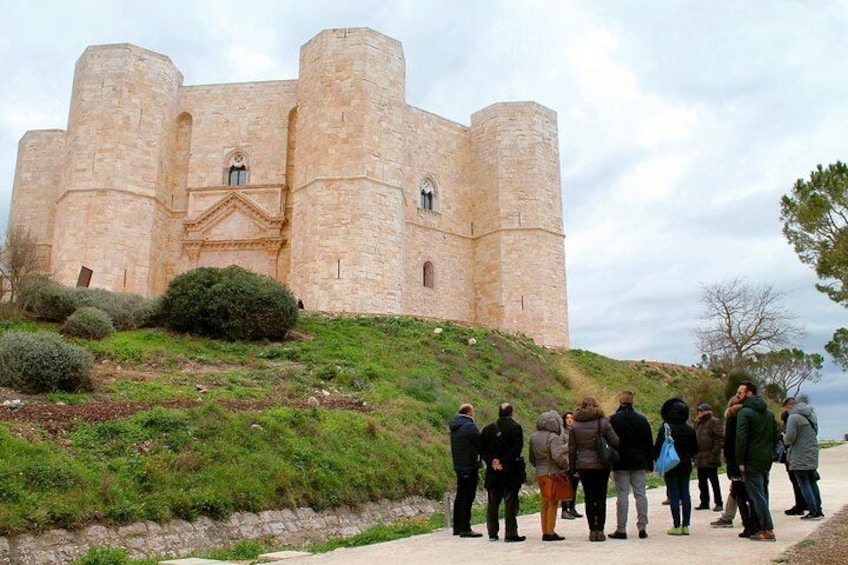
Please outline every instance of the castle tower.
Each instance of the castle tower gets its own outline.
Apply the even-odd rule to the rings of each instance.
[[[40,130],[27,132],[19,142],[15,176],[12,193],[9,228],[27,230],[37,246],[40,267],[47,272],[51,271],[50,260],[53,240],[55,209],[60,192],[62,166],[64,162],[65,130]]]
[[[400,42],[371,30],[359,28],[328,30],[320,33],[301,48],[297,99],[294,179],[292,183],[291,252],[291,289],[310,309],[340,312],[400,313],[402,309],[404,229],[402,180],[403,176],[403,131],[405,104],[405,63]]]
[[[474,221],[474,268],[476,321],[482,325],[525,333],[541,345],[569,347],[560,170],[556,113],[535,103],[496,103],[472,115],[471,132],[475,184]]]
[[[52,269],[61,283],[75,284],[81,265],[93,270],[91,285],[112,290],[150,294],[155,278],[161,276],[165,232],[162,228],[166,217],[165,196],[169,186],[169,170],[176,129],[176,113],[182,76],[168,57],[131,45],[122,44],[88,47],[76,64],[66,143],[66,158],[61,194],[58,200],[52,254]]]

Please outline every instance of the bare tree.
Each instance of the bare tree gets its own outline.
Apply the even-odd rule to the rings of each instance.
[[[27,275],[40,272],[41,261],[37,244],[31,233],[19,226],[7,230],[4,238],[0,238],[0,298],[14,303],[21,282]]]
[[[802,328],[795,323],[796,317],[780,304],[786,293],[776,291],[770,283],[754,286],[748,285],[738,278],[730,281],[702,286],[702,301],[704,309],[701,316],[702,326],[696,330],[699,350],[711,369],[725,374],[747,365],[756,354],[792,346],[805,335]]]

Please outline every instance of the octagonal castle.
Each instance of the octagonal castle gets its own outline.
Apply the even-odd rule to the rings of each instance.
[[[162,294],[173,276],[196,267],[238,265],[285,282],[310,310],[419,316],[458,321],[527,334],[542,346],[569,347],[559,152],[555,111],[531,102],[497,103],[471,115],[470,128],[405,104],[405,63],[401,43],[370,29],[324,30],[301,48],[298,80],[183,87],[183,77],[168,57],[128,44],[88,47],[77,62],[67,130],[28,131],[20,141],[9,225],[27,227],[37,241],[47,269],[65,284],[76,284],[83,267],[91,270],[90,286],[151,296]]]

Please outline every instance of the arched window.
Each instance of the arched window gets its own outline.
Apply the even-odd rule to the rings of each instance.
[[[432,262],[428,261],[423,264],[423,285],[428,288],[434,288],[434,280],[435,276],[434,269]]]
[[[240,152],[236,152],[230,157],[227,172],[227,186],[243,186],[247,185],[248,179],[248,171],[244,154]]]
[[[435,211],[436,187],[434,180],[430,176],[426,176],[419,184],[420,198],[420,209]]]

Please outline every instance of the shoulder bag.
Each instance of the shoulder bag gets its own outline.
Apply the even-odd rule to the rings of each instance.
[[[599,419],[597,429],[596,444],[599,462],[607,466],[612,466],[620,461],[620,456],[617,450],[608,443],[602,432],[601,425],[601,419]]]
[[[670,428],[668,424],[664,422],[663,426],[665,434],[665,438],[658,458],[655,464],[654,471],[660,475],[664,475],[677,466],[680,462],[680,458],[676,450]]]

